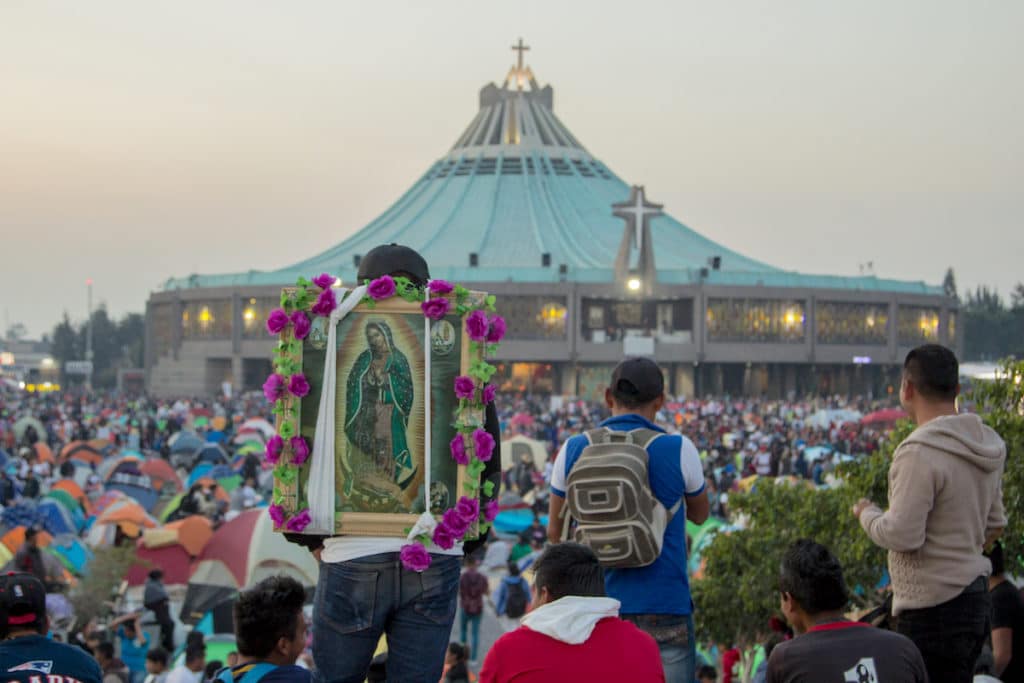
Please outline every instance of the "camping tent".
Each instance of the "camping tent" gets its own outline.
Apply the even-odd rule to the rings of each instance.
[[[140,539],[137,543],[135,557],[135,561],[128,570],[126,577],[129,586],[142,586],[146,581],[149,571],[157,567],[164,571],[163,583],[168,586],[188,584],[192,568],[192,558],[184,547],[179,544],[172,544],[158,548],[152,548],[146,547],[144,539]]]
[[[274,531],[270,517],[264,509],[254,509],[243,512],[217,529],[196,561],[180,616],[184,623],[195,624],[213,607],[237,592],[240,588],[251,585],[267,577],[279,574],[290,575],[305,586],[315,586],[318,574],[317,562],[311,554],[298,546],[288,543],[282,535]]]
[[[503,440],[501,445],[502,461],[502,469],[507,470],[522,461],[524,457],[531,458],[536,468],[540,471],[544,470],[548,457],[547,448],[544,442],[529,438],[522,435],[517,435],[509,439]]]

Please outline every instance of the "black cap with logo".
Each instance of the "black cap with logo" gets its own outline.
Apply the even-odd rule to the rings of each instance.
[[[429,270],[426,262],[422,256],[412,248],[392,243],[392,244],[377,246],[360,258],[357,279],[360,284],[367,280],[373,280],[384,275],[392,275],[399,273],[406,275],[418,286],[422,287],[426,285],[430,278]]]
[[[621,361],[612,373],[611,388],[614,396],[618,399],[636,405],[648,403],[663,395],[664,391],[664,378],[661,370],[657,364],[646,358],[631,358]]]
[[[38,628],[44,624],[46,619],[46,590],[42,582],[36,577],[27,573],[10,573],[0,577],[0,613],[6,613],[6,629],[31,627]]]

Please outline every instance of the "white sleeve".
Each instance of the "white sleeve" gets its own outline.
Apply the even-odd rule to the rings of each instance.
[[[552,469],[550,484],[551,489],[558,495],[564,498],[567,484],[566,459],[567,441],[561,447],[555,459]]]
[[[681,468],[686,496],[695,496],[702,492],[705,487],[703,468],[698,451],[691,440],[683,435],[681,449]]]

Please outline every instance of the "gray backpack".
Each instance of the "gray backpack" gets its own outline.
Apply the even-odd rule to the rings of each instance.
[[[647,447],[663,433],[648,429],[638,429],[628,432],[600,428],[584,433],[589,442],[568,474],[563,540],[568,540],[571,520],[577,522],[572,540],[588,546],[594,551],[602,565],[609,568],[634,568],[650,565],[660,556],[665,530],[682,505],[682,498],[668,511],[654,495],[650,486]]]

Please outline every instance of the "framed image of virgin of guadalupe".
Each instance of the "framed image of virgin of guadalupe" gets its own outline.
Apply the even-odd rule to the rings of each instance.
[[[470,376],[474,362],[482,362],[485,346],[469,341],[462,315],[452,303],[450,314],[427,318],[421,303],[396,296],[375,301],[367,295],[334,323],[336,316],[308,314],[308,331],[291,324],[281,331],[279,352],[308,385],[293,393],[287,405],[277,404],[279,434],[284,438],[280,459],[294,467],[276,467],[274,501],[286,519],[314,507],[314,499],[333,498],[334,529],[306,528],[299,532],[362,535],[405,536],[426,510],[438,517],[454,506],[473,476],[470,467],[456,463],[449,447],[460,431],[483,425],[482,402],[479,406],[455,396],[456,378]],[[318,428],[331,462],[316,464]],[[470,291],[462,296],[483,303],[487,294]],[[285,289],[285,296],[294,295],[296,289]],[[304,444],[313,452],[301,453]],[[281,393],[289,397],[290,386]]]

